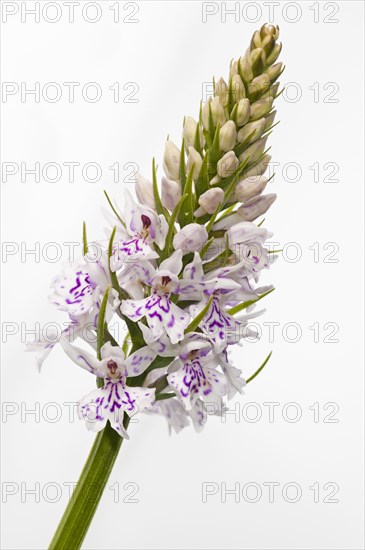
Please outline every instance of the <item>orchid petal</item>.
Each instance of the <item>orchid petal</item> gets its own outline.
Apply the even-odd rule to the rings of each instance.
[[[125,364],[127,371],[128,376],[136,376],[141,374],[145,371],[155,358],[157,355],[157,353],[147,346],[145,346],[129,356],[125,361]]]

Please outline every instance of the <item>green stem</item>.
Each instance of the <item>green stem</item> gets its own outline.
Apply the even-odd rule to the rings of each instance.
[[[94,515],[100,500],[122,443],[124,439],[110,426],[109,421],[105,428],[97,434],[93,446],[83,469],[78,483],[69,502],[50,545],[48,550],[76,550],[80,548]],[[130,418],[125,414],[123,425],[127,430]]]

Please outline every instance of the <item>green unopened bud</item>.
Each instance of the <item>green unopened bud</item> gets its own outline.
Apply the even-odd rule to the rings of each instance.
[[[280,84],[281,83],[277,82],[273,84],[272,84],[265,93],[261,95],[261,99],[264,99],[269,97],[273,99],[273,100],[277,97],[278,91]]]
[[[279,62],[271,66],[266,70],[266,74],[269,76],[271,84],[272,83],[274,83],[283,71],[283,63]]]
[[[239,164],[239,161],[233,151],[229,151],[217,162],[217,171],[219,176],[223,178],[231,176],[236,170]]]
[[[265,149],[267,140],[267,136],[256,141],[245,150],[239,157],[240,162],[247,162],[251,164],[257,160],[263,153]]]
[[[265,154],[259,163],[245,171],[243,174],[244,178],[247,179],[251,177],[257,177],[265,173],[268,167],[272,157],[268,154]]]
[[[171,211],[173,211],[176,206],[181,198],[181,191],[180,184],[174,180],[170,180],[162,176],[161,185],[161,201],[164,207]]]
[[[256,30],[253,35],[252,37],[250,46],[251,50],[255,49],[256,48],[260,48],[262,43],[260,33],[260,31]]]
[[[201,156],[195,148],[191,146],[190,145],[188,149],[189,153],[187,164],[187,169],[189,173],[190,170],[194,164],[193,177],[194,180],[198,178],[199,176],[202,164],[202,158]]]
[[[237,214],[241,217],[243,221],[253,221],[263,214],[265,214],[270,207],[276,199],[276,194],[269,194],[261,196],[254,197],[248,201],[237,210]]]
[[[264,69],[266,60],[266,56],[264,50],[261,48],[257,48],[253,50],[252,50],[250,54],[250,62],[252,70],[253,76],[256,76],[262,73]]]
[[[241,202],[249,201],[248,200],[261,194],[264,190],[269,179],[262,175],[260,176],[252,176],[241,181],[236,184],[233,195],[230,200],[236,202],[238,201]]]
[[[172,141],[168,140],[165,145],[165,148],[163,165],[166,176],[170,179],[178,181],[179,179],[180,150],[178,148]]]
[[[231,119],[224,124],[220,130],[219,138],[219,142],[220,150],[224,152],[228,152],[234,148],[236,144],[237,135],[236,126],[235,124]]]
[[[261,74],[252,80],[248,87],[248,91],[250,99],[253,100],[260,97],[264,93],[268,90],[271,84],[269,76],[266,74]]]
[[[197,130],[198,124],[192,117],[189,116],[185,118],[184,128],[183,131],[183,135],[185,142],[186,147],[193,146],[195,145],[195,138]],[[201,127],[199,126],[199,132],[200,146],[203,147],[205,143],[205,141]]]
[[[229,96],[229,92],[228,85],[222,77],[218,80],[218,81],[215,86],[215,95],[219,97],[223,106],[225,106],[228,104]]]
[[[245,88],[241,78],[238,74],[232,77],[231,82],[231,89],[232,97],[234,102],[238,102],[243,98],[245,98]]]
[[[271,112],[266,118],[266,124],[265,122],[264,132],[266,132],[274,123],[275,117],[277,112],[275,111]]]
[[[249,120],[251,109],[249,99],[245,98],[239,101],[236,113],[235,120],[238,126],[242,126]]]
[[[282,44],[280,43],[276,43],[273,49],[269,55],[267,57],[266,61],[266,65],[272,65],[278,58],[281,52],[282,46]]]
[[[261,119],[247,124],[240,129],[237,135],[237,139],[239,143],[243,143],[247,145],[252,143],[261,137],[263,133],[265,125],[266,119],[262,117]]]
[[[265,115],[269,113],[272,107],[273,103],[273,99],[272,97],[268,97],[268,98],[261,99],[252,104],[251,107],[250,121],[253,121],[265,116]]]
[[[264,40],[265,37],[270,36],[271,36],[276,40],[279,38],[280,32],[279,26],[275,26],[270,24],[264,24],[259,31],[260,33],[261,40]]]
[[[245,82],[250,82],[253,78],[253,74],[252,70],[251,63],[247,55],[245,55],[239,59],[239,65],[240,73]]]
[[[219,96],[216,96],[203,105],[202,112],[202,119],[203,125],[206,130],[209,130],[209,108],[210,106],[214,127],[218,124],[223,125],[226,121],[226,115],[225,117],[224,109]]]
[[[262,40],[261,44],[261,48],[262,47],[264,51],[266,56],[270,55],[270,54],[274,48],[276,43],[275,39],[272,35],[268,35]]]

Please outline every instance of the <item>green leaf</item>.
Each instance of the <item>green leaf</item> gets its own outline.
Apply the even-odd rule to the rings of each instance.
[[[198,179],[195,182],[195,186],[198,197],[202,195],[205,191],[209,189],[209,172],[208,174],[209,167],[209,163],[210,155],[209,151],[207,151],[203,159],[202,165]]]
[[[157,395],[155,399],[156,401],[161,400],[169,399],[177,396],[176,395],[175,393],[161,393]]]
[[[183,137],[180,153],[179,174],[179,178],[181,186],[181,189],[184,189],[186,180],[185,163],[185,141]]]
[[[202,156],[203,151],[202,150],[200,138],[200,124],[198,121],[196,128],[196,130],[194,138],[194,147],[199,153]]]
[[[148,386],[150,388],[155,388],[157,394],[160,393],[162,393],[164,389],[166,389],[168,385],[167,375],[166,374],[160,377]]]
[[[193,181],[193,175],[195,164],[193,164],[188,174],[185,185],[183,191],[183,195],[188,197],[188,201],[184,201],[183,200],[184,204],[180,211],[179,216],[179,222],[181,227],[188,224],[193,222],[194,204]]]
[[[217,217],[217,216],[221,210],[222,206],[221,204],[218,204],[214,212],[206,226],[206,230],[209,235],[209,233],[210,231]]]
[[[200,253],[200,257],[203,258],[208,250],[210,246],[214,241],[214,236],[212,236],[212,237],[208,239],[204,246],[203,246],[201,251]]]
[[[250,141],[254,135],[255,134],[255,130],[248,135],[244,142],[241,143],[234,148],[234,151],[237,157],[239,157],[243,152],[246,149],[251,145],[253,145],[254,142],[250,143]],[[260,138],[262,137],[261,135]],[[257,140],[259,139],[258,137]]]
[[[209,152],[210,156],[210,167],[213,168],[214,166],[214,171],[210,172],[209,170],[209,172],[212,177],[215,175],[216,171],[216,165],[218,161],[221,157],[220,142],[220,125],[218,122],[215,132],[212,144]]]
[[[120,287],[118,279],[116,273],[111,270],[110,265],[110,259],[113,253],[113,244],[116,231],[116,227],[114,227],[109,241],[108,250],[108,264],[109,272],[112,284],[112,286],[118,293],[119,298],[122,299],[126,299],[128,298],[128,294]]]
[[[175,233],[175,228],[174,224],[175,224],[180,212],[181,207],[188,196],[187,194],[184,194],[176,206],[171,215],[169,222],[169,226],[168,231],[165,242],[165,246],[160,256],[160,261],[164,260],[170,256],[173,250],[172,241],[173,243],[173,237]]]
[[[118,219],[125,228],[125,223],[122,219],[113,205],[106,191],[104,189],[104,193],[111,208],[113,212]]]
[[[250,377],[246,380],[246,384],[247,384],[253,380],[263,369],[266,365],[271,357],[272,353],[272,351],[271,351],[263,363],[255,373]]]
[[[192,332],[196,330],[201,322],[202,321],[209,310],[210,307],[213,299],[213,296],[211,296],[205,307],[202,309],[195,319],[194,318],[185,330],[185,334],[189,332]]]
[[[246,301],[227,310],[228,315],[234,315],[245,309],[250,306],[256,303],[271,293],[276,289],[274,288],[273,288],[262,294],[257,298],[253,300]]]
[[[209,134],[211,141],[212,139],[213,141],[215,132],[214,123],[211,106],[211,102],[209,102],[209,123],[208,121],[209,127]]]
[[[166,367],[176,358],[172,357],[167,357],[157,356],[154,360],[149,366],[141,375],[132,377],[127,379],[127,385],[133,387],[137,387],[142,386],[148,374],[152,371],[159,368]]]
[[[157,179],[156,167],[155,163],[155,159],[153,157],[152,164],[152,173],[153,193],[156,206],[156,209],[158,214],[163,214],[166,218],[168,222],[169,219],[169,214],[162,204],[158,188]]]
[[[105,342],[109,342],[114,346],[119,346],[118,342],[115,339],[109,331],[108,328],[107,323],[105,323],[104,326],[104,340]]]
[[[218,222],[224,219],[229,216],[234,212],[235,208],[238,203],[236,201],[235,203],[231,205],[225,210],[223,211],[221,216],[217,219],[217,223]]]
[[[100,308],[98,317],[97,332],[97,356],[100,361],[101,359],[101,349],[104,343],[105,343],[104,339],[104,335],[105,317],[110,287],[109,285],[106,289]]]
[[[84,220],[83,225],[83,254],[85,257],[88,251],[87,240],[86,224]]]

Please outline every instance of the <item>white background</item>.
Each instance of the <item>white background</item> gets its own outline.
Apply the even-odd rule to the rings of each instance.
[[[281,81],[288,85],[287,94],[276,101],[281,122],[270,139],[277,174],[269,189],[279,195],[265,222],[280,247],[295,242],[262,280],[276,285],[276,291],[266,300],[261,341],[235,349],[234,359],[248,377],[272,349],[273,357],[264,371],[231,406],[241,413],[238,422],[232,414],[224,423],[212,417],[201,435],[190,429],[169,438],[164,418],[144,417],[130,427],[131,440],[124,443],[103,498],[84,543],[84,549],[362,549],[362,441],[363,437],[362,284],[363,217],[362,130],[362,40],[363,2],[283,3],[275,7],[275,23],[280,24],[286,70]],[[104,224],[99,206],[104,205],[103,188],[122,202],[122,189],[131,183],[114,183],[110,165],[120,163],[122,181],[129,172],[122,167],[132,161],[149,177],[152,155],[161,162],[166,135],[179,144],[183,115],[197,116],[204,82],[228,73],[229,60],[244,53],[254,30],[270,19],[269,4],[240,2],[240,15],[222,18],[223,5],[216,4],[218,12],[203,23],[201,2],[138,2],[137,24],[122,21],[133,9],[120,4],[121,22],[113,23],[112,2],[98,2],[103,14],[99,22],[92,24],[81,17],[81,7],[75,8],[75,23],[68,23],[68,10],[59,2],[63,16],[55,24],[29,16],[22,23],[20,11],[2,24],[2,80],[32,87],[57,81],[63,90],[62,98],[54,104],[28,95],[23,103],[19,92],[2,100],[3,130],[2,162],[26,163],[27,167],[56,161],[64,169],[57,184],[28,175],[23,183],[19,172],[2,183],[2,239],[20,249],[2,260],[3,336],[2,373],[3,401],[20,408],[2,421],[3,549],[46,549],[68,500],[67,482],[76,482],[93,440],[80,421],[70,422],[64,402],[74,402],[94,388],[95,381],[55,348],[39,376],[32,354],[24,354],[24,329],[66,319],[46,301],[50,281],[68,256],[64,243],[80,241],[82,220],[87,220],[89,239],[102,237]],[[97,162],[104,172],[97,183],[84,181],[79,167],[71,184],[64,162]],[[92,104],[83,99],[80,89],[91,80],[100,84],[103,94],[101,100]],[[63,259],[53,263],[47,259],[47,242],[60,243]],[[128,81],[138,83],[137,103],[122,102],[132,88],[122,89]],[[302,496],[294,504],[292,489],[283,497],[283,486],[290,482],[300,485]],[[69,103],[64,82],[79,82],[74,103]],[[248,501],[256,495],[253,488],[245,494],[246,483],[256,483],[263,494],[256,504]],[[138,484],[137,503],[123,502],[131,491],[125,483]],[[119,81],[123,100],[116,104],[108,87]],[[202,487],[207,481],[218,491],[202,503]],[[224,482],[228,488],[244,489],[237,503],[233,494],[222,497]],[[326,163],[338,164],[337,182],[323,180],[332,173]],[[57,423],[49,420],[56,412],[46,404],[57,403],[63,415]],[[294,344],[295,330],[286,330],[288,322],[301,326],[301,338]],[[21,254],[21,250],[34,248],[39,242],[41,257]],[[273,502],[269,502],[268,482],[278,482]],[[120,483],[120,502],[115,504],[112,484]],[[272,343],[267,322],[279,322]],[[20,414],[40,404],[41,416]],[[274,421],[269,423],[269,403],[276,402]],[[323,502],[337,485],[336,502]],[[40,499],[25,492],[39,484]],[[314,181],[313,163],[320,165],[319,182]],[[319,502],[314,502],[313,484],[319,483]],[[302,175],[294,182],[296,171],[290,163],[298,164]],[[333,242],[339,249],[327,260]],[[319,418],[315,420],[313,404],[318,402]],[[299,411],[301,415],[297,422],[287,421]],[[319,259],[310,247],[318,242]],[[339,331],[331,337],[332,324],[337,324]],[[5,494],[13,481],[14,496]],[[312,326],[319,326],[318,343]],[[58,499],[54,483],[62,492]]]

